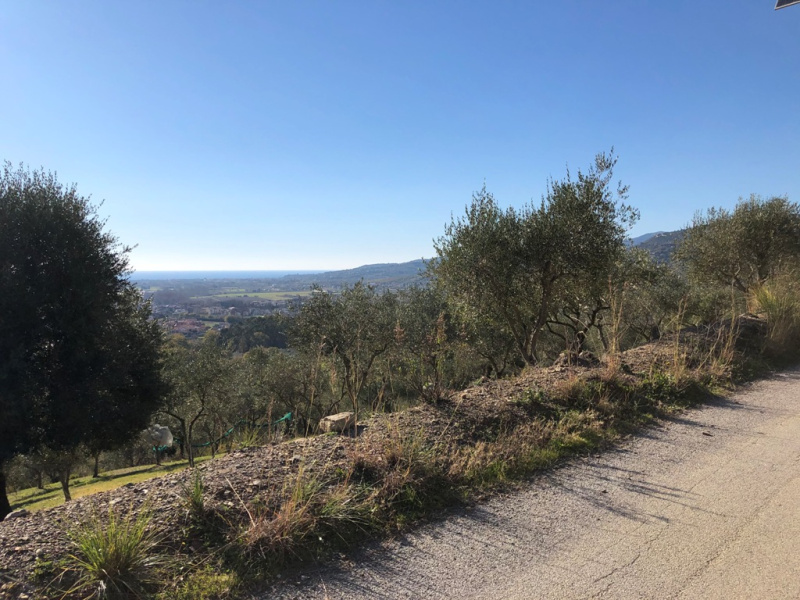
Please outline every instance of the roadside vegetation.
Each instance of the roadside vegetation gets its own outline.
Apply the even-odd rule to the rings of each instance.
[[[141,426],[94,439],[87,434],[67,445],[29,436],[5,453],[1,470],[11,489],[29,489],[11,497],[16,506],[35,507],[33,488],[47,488],[46,482],[79,472],[69,488],[88,490],[93,474],[98,486],[135,483],[140,476],[192,467],[176,477],[180,506],[152,506],[124,515],[122,502],[94,512],[70,528],[71,556],[38,557],[34,578],[41,593],[82,597],[134,593],[143,598],[231,598],[301,562],[323,558],[369,537],[391,534],[455,504],[469,502],[520,481],[570,455],[604,447],[632,431],[796,359],[800,350],[800,206],[783,198],[741,200],[733,211],[712,209],[695,217],[669,263],[628,246],[626,234],[638,215],[627,203],[627,188],[613,179],[614,153],[599,154],[588,169],[549,183],[542,202],[504,210],[486,189],[477,192],[461,217],[455,217],[435,243],[437,257],[428,264],[428,285],[384,292],[359,283],[334,293],[317,287],[284,314],[250,319],[195,341],[172,335],[160,342],[157,366],[149,372],[159,389],[155,405],[141,405],[149,424],[169,425],[175,440],[162,447]],[[360,425],[352,435],[317,435],[321,418],[345,410],[354,412]],[[127,567],[109,548],[131,542]],[[228,459],[208,460],[233,451],[243,474],[226,467]],[[34,403],[39,390],[23,391],[21,398]]]

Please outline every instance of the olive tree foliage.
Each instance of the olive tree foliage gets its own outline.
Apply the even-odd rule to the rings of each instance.
[[[519,357],[514,339],[503,322],[496,321],[487,315],[471,314],[460,311],[456,313],[456,321],[466,346],[480,358],[481,364],[480,375],[488,377],[501,378],[524,364]]]
[[[705,214],[697,213],[676,251],[676,259],[687,265],[690,277],[701,283],[711,282],[727,286],[732,286],[741,293],[749,294],[763,285],[778,273],[788,268],[796,268],[800,254],[800,206],[784,197],[773,197],[765,200],[756,194],[747,199],[740,199],[733,211],[720,208],[709,209]]]
[[[88,446],[99,451],[120,446],[146,426],[165,390],[160,371],[161,328],[150,317],[150,308],[128,279],[127,248],[120,246],[87,198],[79,195],[75,187],[60,184],[55,174],[12,167],[6,162],[0,175],[0,415],[0,463],[16,454],[42,448],[69,456]],[[60,475],[65,496],[69,500],[69,460]],[[9,510],[0,474],[0,518]]]
[[[340,375],[335,374],[343,395],[348,398],[357,420],[361,397],[378,358],[390,349],[393,343],[397,300],[395,295],[389,292],[379,293],[373,288],[360,282],[351,287],[345,287],[338,295],[315,288],[310,298],[303,302],[295,319],[292,334],[293,346],[302,350],[311,356],[329,360]]]
[[[195,343],[190,343],[178,336],[173,337],[166,346],[164,373],[171,389],[160,412],[174,420],[182,452],[186,454],[190,466],[194,466],[194,447],[197,429],[203,426],[205,420],[212,421],[230,400],[232,367],[228,351],[218,343],[218,333],[210,330],[202,339]],[[213,434],[214,428],[209,426],[207,433]]]
[[[453,360],[455,346],[459,341],[459,332],[454,322],[445,298],[441,292],[433,286],[423,288],[413,287],[401,292],[398,305],[398,314],[395,329],[395,340],[397,347],[398,368],[404,381],[416,395],[427,401],[435,403],[444,398],[450,385],[449,376]]]
[[[601,330],[601,335],[605,349],[623,350],[642,343],[657,340],[666,332],[683,325],[680,316],[687,316],[692,291],[684,273],[669,264],[659,262],[647,251],[640,248],[631,247],[621,256],[609,281],[607,288],[610,311],[606,314]]]
[[[287,348],[287,342],[286,338],[287,320],[282,313],[255,317],[232,323],[229,327],[220,332],[219,342],[234,352],[243,354],[254,348],[265,347]]]
[[[256,347],[235,360],[234,399],[233,405],[240,419],[246,419],[250,424],[264,426],[291,412],[292,418],[288,428],[301,435],[310,433],[308,424],[325,416],[326,404],[320,401],[325,385],[322,370],[315,367],[313,359],[301,353],[274,348]],[[269,432],[284,432],[284,428],[272,428]]]
[[[617,274],[619,260],[607,274],[607,278],[595,277],[588,279],[565,279],[562,291],[549,314],[546,324],[547,336],[553,338],[548,346],[551,352],[565,352],[570,356],[578,354],[589,347],[595,332],[603,349],[607,351],[609,344],[606,333],[606,321],[613,306],[613,291],[612,282]]]
[[[607,280],[614,263],[625,248],[625,232],[639,215],[624,203],[628,189],[620,184],[613,186],[613,169],[617,160],[613,151],[599,154],[587,172],[579,171],[574,179],[568,172],[564,180],[551,180],[541,204],[503,210],[485,188],[475,194],[464,215],[446,226],[445,234],[434,242],[438,260],[430,262],[432,273],[454,302],[465,305],[469,312],[479,317],[503,323],[513,338],[523,360],[529,364],[537,364],[540,340],[549,320],[570,302],[571,289]]]

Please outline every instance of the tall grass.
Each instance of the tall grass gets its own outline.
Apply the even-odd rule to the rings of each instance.
[[[795,273],[788,273],[780,276],[755,289],[753,293],[753,298],[761,312],[767,317],[767,335],[764,345],[764,353],[773,357],[789,354],[795,355],[800,347],[800,281]]]
[[[113,508],[109,508],[106,520],[96,512],[86,521],[68,532],[74,551],[68,555],[65,562],[66,576],[75,582],[66,594],[79,594],[86,598],[145,598],[149,589],[156,581],[156,568],[164,563],[164,558],[155,551],[161,539],[151,526],[152,514],[147,508],[140,507],[120,516]]]

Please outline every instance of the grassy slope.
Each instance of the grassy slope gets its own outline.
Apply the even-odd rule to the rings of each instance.
[[[70,483],[70,489],[73,499],[118,488],[129,483],[136,483],[187,468],[188,460],[181,460],[157,465],[146,465],[116,470],[103,473],[97,479],[89,476],[72,479]],[[64,500],[60,483],[44,485],[44,489],[34,488],[28,488],[9,494],[11,505],[14,510],[22,508],[32,511],[40,510],[62,504]],[[196,458],[196,462],[202,462],[211,458],[210,456]]]

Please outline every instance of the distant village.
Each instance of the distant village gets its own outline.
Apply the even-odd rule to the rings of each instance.
[[[379,290],[397,290],[413,285],[426,285],[424,273],[425,265],[423,259],[403,263],[367,265],[353,269],[320,273],[289,275],[279,278],[267,278],[263,279],[231,277],[196,279],[141,279],[136,282],[146,298],[151,299],[154,317],[162,320],[170,333],[178,333],[191,338],[201,337],[208,329],[224,329],[241,319],[268,315],[288,310],[290,306],[308,296],[313,284],[329,291],[336,291],[360,281]]]

